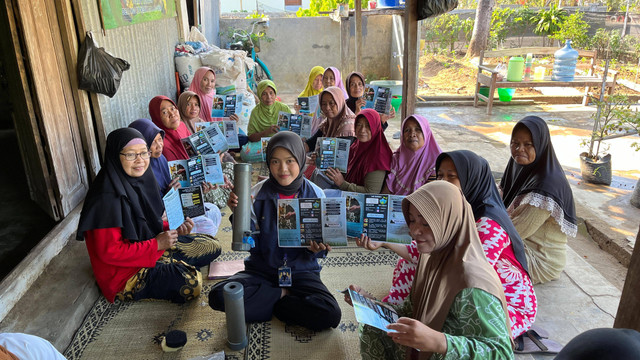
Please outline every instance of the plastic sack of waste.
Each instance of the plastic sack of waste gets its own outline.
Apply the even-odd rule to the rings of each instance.
[[[122,73],[130,68],[130,64],[124,60],[110,55],[105,49],[98,46],[93,37],[91,32],[87,32],[85,40],[80,49],[79,53],[77,66],[79,89],[102,94],[113,97],[117,91],[122,77]]]
[[[216,87],[222,87],[235,85],[237,91],[243,91],[247,89],[246,76],[247,68],[253,68],[254,62],[249,58],[247,58],[247,53],[242,50],[226,50],[213,46],[213,51],[200,54],[201,61],[203,66],[208,66],[214,70],[216,77]]]

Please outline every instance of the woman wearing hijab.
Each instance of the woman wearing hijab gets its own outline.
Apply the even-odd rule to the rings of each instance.
[[[289,106],[281,102],[276,100],[277,89],[275,84],[270,80],[262,80],[257,86],[257,91],[260,102],[251,112],[248,128],[248,133],[249,141],[254,142],[260,141],[260,138],[271,136],[279,131],[277,124],[278,116],[280,112],[292,113]]]
[[[348,96],[347,92],[342,81],[341,74],[337,68],[333,67],[328,67],[324,72],[322,82],[323,86],[325,89],[333,86],[337,87],[342,90],[345,100]]]
[[[338,169],[330,168],[325,172],[328,178],[334,182],[341,190],[345,191],[365,193],[380,193],[383,185],[386,174],[390,169],[392,152],[382,130],[379,113],[372,109],[364,109],[356,118],[356,125],[355,130],[356,140],[350,147],[346,179]]]
[[[157,126],[150,120],[145,119],[137,119],[128,126],[137,130],[143,135],[150,153],[150,166],[154,174],[158,184],[160,197],[162,197],[173,187],[180,183],[177,178],[172,180],[169,170],[168,162],[166,158],[162,153],[164,146],[164,140],[165,132]]]
[[[424,116],[418,115],[411,115],[402,122],[402,134],[400,146],[393,154],[390,167],[390,171],[386,180],[386,189],[382,192],[399,195],[408,195],[429,181],[435,179],[435,167],[436,159],[442,151],[436,141],[431,129],[428,121]]]
[[[400,147],[393,153],[389,172],[382,193],[389,193],[399,195],[409,195],[427,182],[435,179],[435,167],[436,159],[441,151],[430,129],[429,123],[425,117],[418,115],[412,115],[402,122],[402,135]],[[400,255],[398,262],[394,270],[391,288],[388,295],[384,297],[381,301],[399,305],[409,295],[410,285],[413,281],[419,253],[416,249],[416,245],[414,241],[410,245],[378,243],[379,245],[390,249]],[[365,239],[361,238],[357,243],[362,246]]]
[[[364,108],[366,104],[366,100],[364,99],[365,83],[365,78],[363,74],[359,72],[353,72],[348,75],[346,82],[346,88],[348,95],[346,102],[347,107],[356,115]]]
[[[317,95],[323,90],[322,79],[323,81],[323,76],[325,69],[320,66],[316,66],[311,69],[305,89],[297,97],[307,97]]]
[[[356,116],[365,107],[366,101],[364,97],[365,87],[365,78],[363,74],[359,72],[351,72],[346,79],[346,90],[348,95],[346,99],[347,106]],[[392,106],[390,114],[381,114],[381,119],[383,131],[387,129],[388,125],[388,120],[394,118],[396,114],[395,110]]]
[[[312,129],[313,136],[305,142],[307,151],[315,149],[318,137],[336,137],[347,138],[354,142],[355,138],[355,132],[354,128],[355,122],[355,115],[346,107],[344,97],[342,91],[336,87],[328,87],[320,94],[320,107],[322,116],[318,125],[316,125],[317,129]]]
[[[172,188],[180,188],[179,178],[171,179],[167,159],[162,155],[163,145],[163,138],[164,132],[148,119],[138,119],[130,124],[129,127],[138,130],[144,137],[150,152],[150,166],[158,183],[161,198]],[[193,219],[194,223],[193,233],[202,233],[215,236],[221,221],[221,213],[219,207],[207,201],[205,205],[206,216],[199,216]],[[206,183],[203,186],[203,191],[207,191],[205,197],[217,187]]]
[[[204,120],[200,118],[201,101],[199,95],[194,92],[188,90],[183,92],[178,99],[178,103],[177,105],[181,119],[185,124],[191,133],[196,133],[196,123],[200,122],[204,122]]]
[[[459,187],[472,208],[477,230],[487,259],[500,278],[507,301],[512,336],[516,338],[531,328],[535,320],[537,309],[537,301],[533,285],[527,271],[527,262],[523,242],[511,221],[503,204],[488,162],[483,158],[468,150],[462,150],[442,153],[437,159],[436,164],[438,179],[447,181]]]
[[[179,303],[183,303],[198,296],[202,288],[201,273],[194,267],[163,254],[178,244],[178,236],[189,234],[193,225],[189,219],[176,230],[169,230],[167,224],[161,220],[164,208],[155,177],[149,166],[150,154],[142,134],[133,128],[123,128],[112,131],[107,138],[104,164],[87,195],[80,218],[77,233],[77,240],[85,240],[95,277],[104,296],[112,303],[116,297],[123,300],[164,299]]]
[[[547,282],[558,278],[565,267],[567,236],[575,236],[577,232],[577,223],[572,192],[563,170],[556,156],[551,142],[549,130],[544,120],[535,116],[527,116],[517,123],[512,132],[510,147],[512,157],[508,163],[500,183],[503,194],[503,202],[517,231],[524,242],[529,274],[534,284]]]
[[[447,182],[437,181],[425,185],[402,201],[403,212],[412,237],[417,243],[420,259],[410,296],[401,306],[395,307],[400,318],[395,323],[388,325],[389,333],[365,325],[361,334],[361,353],[365,359],[512,359],[513,355],[506,301],[498,276],[487,261],[476,229],[472,210],[459,189]],[[351,289],[366,297],[372,297],[356,285],[350,285]],[[344,301],[351,302],[346,295]]]
[[[337,301],[320,279],[321,266],[316,259],[325,257],[331,247],[313,242],[308,248],[286,248],[278,246],[278,212],[276,199],[311,198],[325,198],[323,191],[302,176],[305,162],[305,153],[302,141],[298,135],[289,131],[282,131],[271,137],[266,150],[266,158],[269,169],[269,178],[255,185],[252,189],[252,230],[259,230],[258,234],[254,235],[255,247],[250,249],[250,256],[245,259],[245,270],[238,273],[227,280],[216,284],[209,295],[209,304],[215,310],[224,311],[223,287],[230,281],[240,282],[244,288],[244,302],[245,318],[248,323],[255,322],[269,321],[273,315],[285,323],[299,325],[315,331],[337,326],[340,322],[341,314]],[[279,283],[279,279],[285,266],[291,272],[287,274],[291,287]],[[228,205],[233,211],[237,206],[237,196],[232,193]]]
[[[188,90],[198,95],[200,107],[199,117],[203,120],[208,122],[212,121],[211,113],[214,97],[216,93],[215,86],[216,78],[215,73],[211,68],[202,66],[196,71],[192,81]]]
[[[168,161],[189,159],[189,157],[181,141],[182,138],[185,138],[192,134],[187,127],[185,123],[181,121],[180,115],[175,103],[169,98],[165,96],[155,96],[149,103],[149,113],[154,124],[164,131],[164,141],[163,154]]]

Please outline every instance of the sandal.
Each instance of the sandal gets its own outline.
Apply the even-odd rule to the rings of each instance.
[[[514,340],[515,344],[514,352],[520,354],[538,353],[541,354],[557,354],[562,349],[562,345],[554,341],[540,335],[536,329],[531,329],[519,336]],[[541,331],[544,335],[548,335],[543,331]]]

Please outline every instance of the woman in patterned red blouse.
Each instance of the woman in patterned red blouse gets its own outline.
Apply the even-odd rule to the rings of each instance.
[[[537,309],[537,302],[532,282],[529,276],[523,242],[511,221],[502,202],[496,183],[488,163],[485,159],[468,150],[462,150],[442,153],[436,161],[436,168],[438,179],[445,180],[461,188],[466,198],[473,210],[477,230],[487,259],[497,273],[502,283],[507,303],[513,339],[529,330],[534,321]]]

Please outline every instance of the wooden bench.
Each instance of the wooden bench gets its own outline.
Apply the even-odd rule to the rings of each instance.
[[[604,71],[601,67],[596,66],[597,55],[596,51],[578,50],[579,57],[592,59],[589,64],[584,64],[578,63],[577,69],[589,70],[586,76],[575,76],[574,80],[570,81],[555,81],[551,80],[551,76],[545,76],[544,80],[533,80],[533,69],[532,67],[531,80],[527,81],[515,82],[507,81],[506,78],[502,80],[498,80],[498,72],[494,69],[495,65],[490,66],[483,64],[483,60],[487,58],[497,58],[517,56],[525,56],[529,53],[536,55],[553,55],[559,49],[550,47],[525,47],[523,48],[516,48],[482,52],[479,58],[478,72],[474,100],[474,107],[478,106],[479,99],[485,100],[487,107],[487,114],[491,114],[493,105],[494,95],[497,88],[522,88],[545,87],[585,87],[583,101],[583,105],[587,105],[589,92],[591,87],[601,87],[603,79],[595,74],[596,70]],[[617,72],[613,70],[607,70],[611,76],[607,76],[606,87],[608,94],[612,94],[614,89],[617,77]],[[479,93],[481,86],[489,87],[489,95],[485,96]]]

